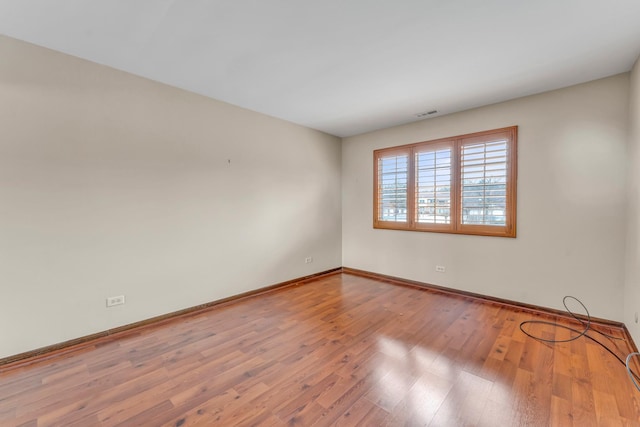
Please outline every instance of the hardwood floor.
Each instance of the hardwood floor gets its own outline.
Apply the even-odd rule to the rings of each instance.
[[[640,394],[632,385],[623,366],[606,351],[585,337],[566,344],[543,344],[526,337],[518,328],[523,320],[544,318],[526,311],[495,303],[395,285],[348,274],[338,274],[212,309],[89,348],[0,374],[0,426],[251,426],[320,425],[361,426],[549,426],[640,425]],[[568,331],[550,326],[532,325],[534,332],[548,338],[568,338]],[[621,357],[632,351],[627,342],[603,339]],[[622,336],[614,327],[609,333]]]

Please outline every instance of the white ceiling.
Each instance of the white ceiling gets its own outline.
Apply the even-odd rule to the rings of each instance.
[[[233,0],[0,0],[0,33],[109,66],[339,136],[347,136],[417,120],[416,113],[437,109],[440,115],[579,83],[627,71],[640,53],[640,0]]]

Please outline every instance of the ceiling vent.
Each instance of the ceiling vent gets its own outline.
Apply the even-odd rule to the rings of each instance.
[[[423,118],[438,113],[438,111],[436,110],[430,110],[432,111],[424,112],[416,114],[414,115],[418,118]]]

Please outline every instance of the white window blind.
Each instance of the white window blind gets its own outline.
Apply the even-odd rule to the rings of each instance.
[[[378,219],[384,221],[407,222],[407,194],[408,172],[408,155],[403,154],[379,158],[378,165],[378,180],[379,184],[378,193]]]
[[[508,157],[508,140],[497,140],[488,142],[463,145],[461,151],[461,172],[462,176],[461,187],[461,194],[462,224],[501,226],[506,225]]]
[[[451,148],[445,148],[443,149],[428,151],[420,151],[415,154],[416,176],[416,188],[417,222],[421,223],[442,224],[451,224],[451,158],[452,152]]]

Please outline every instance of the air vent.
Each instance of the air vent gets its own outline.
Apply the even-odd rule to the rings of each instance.
[[[433,115],[439,112],[436,110],[431,110],[431,111],[419,113],[414,115],[418,118],[422,118],[426,117],[430,115]]]

